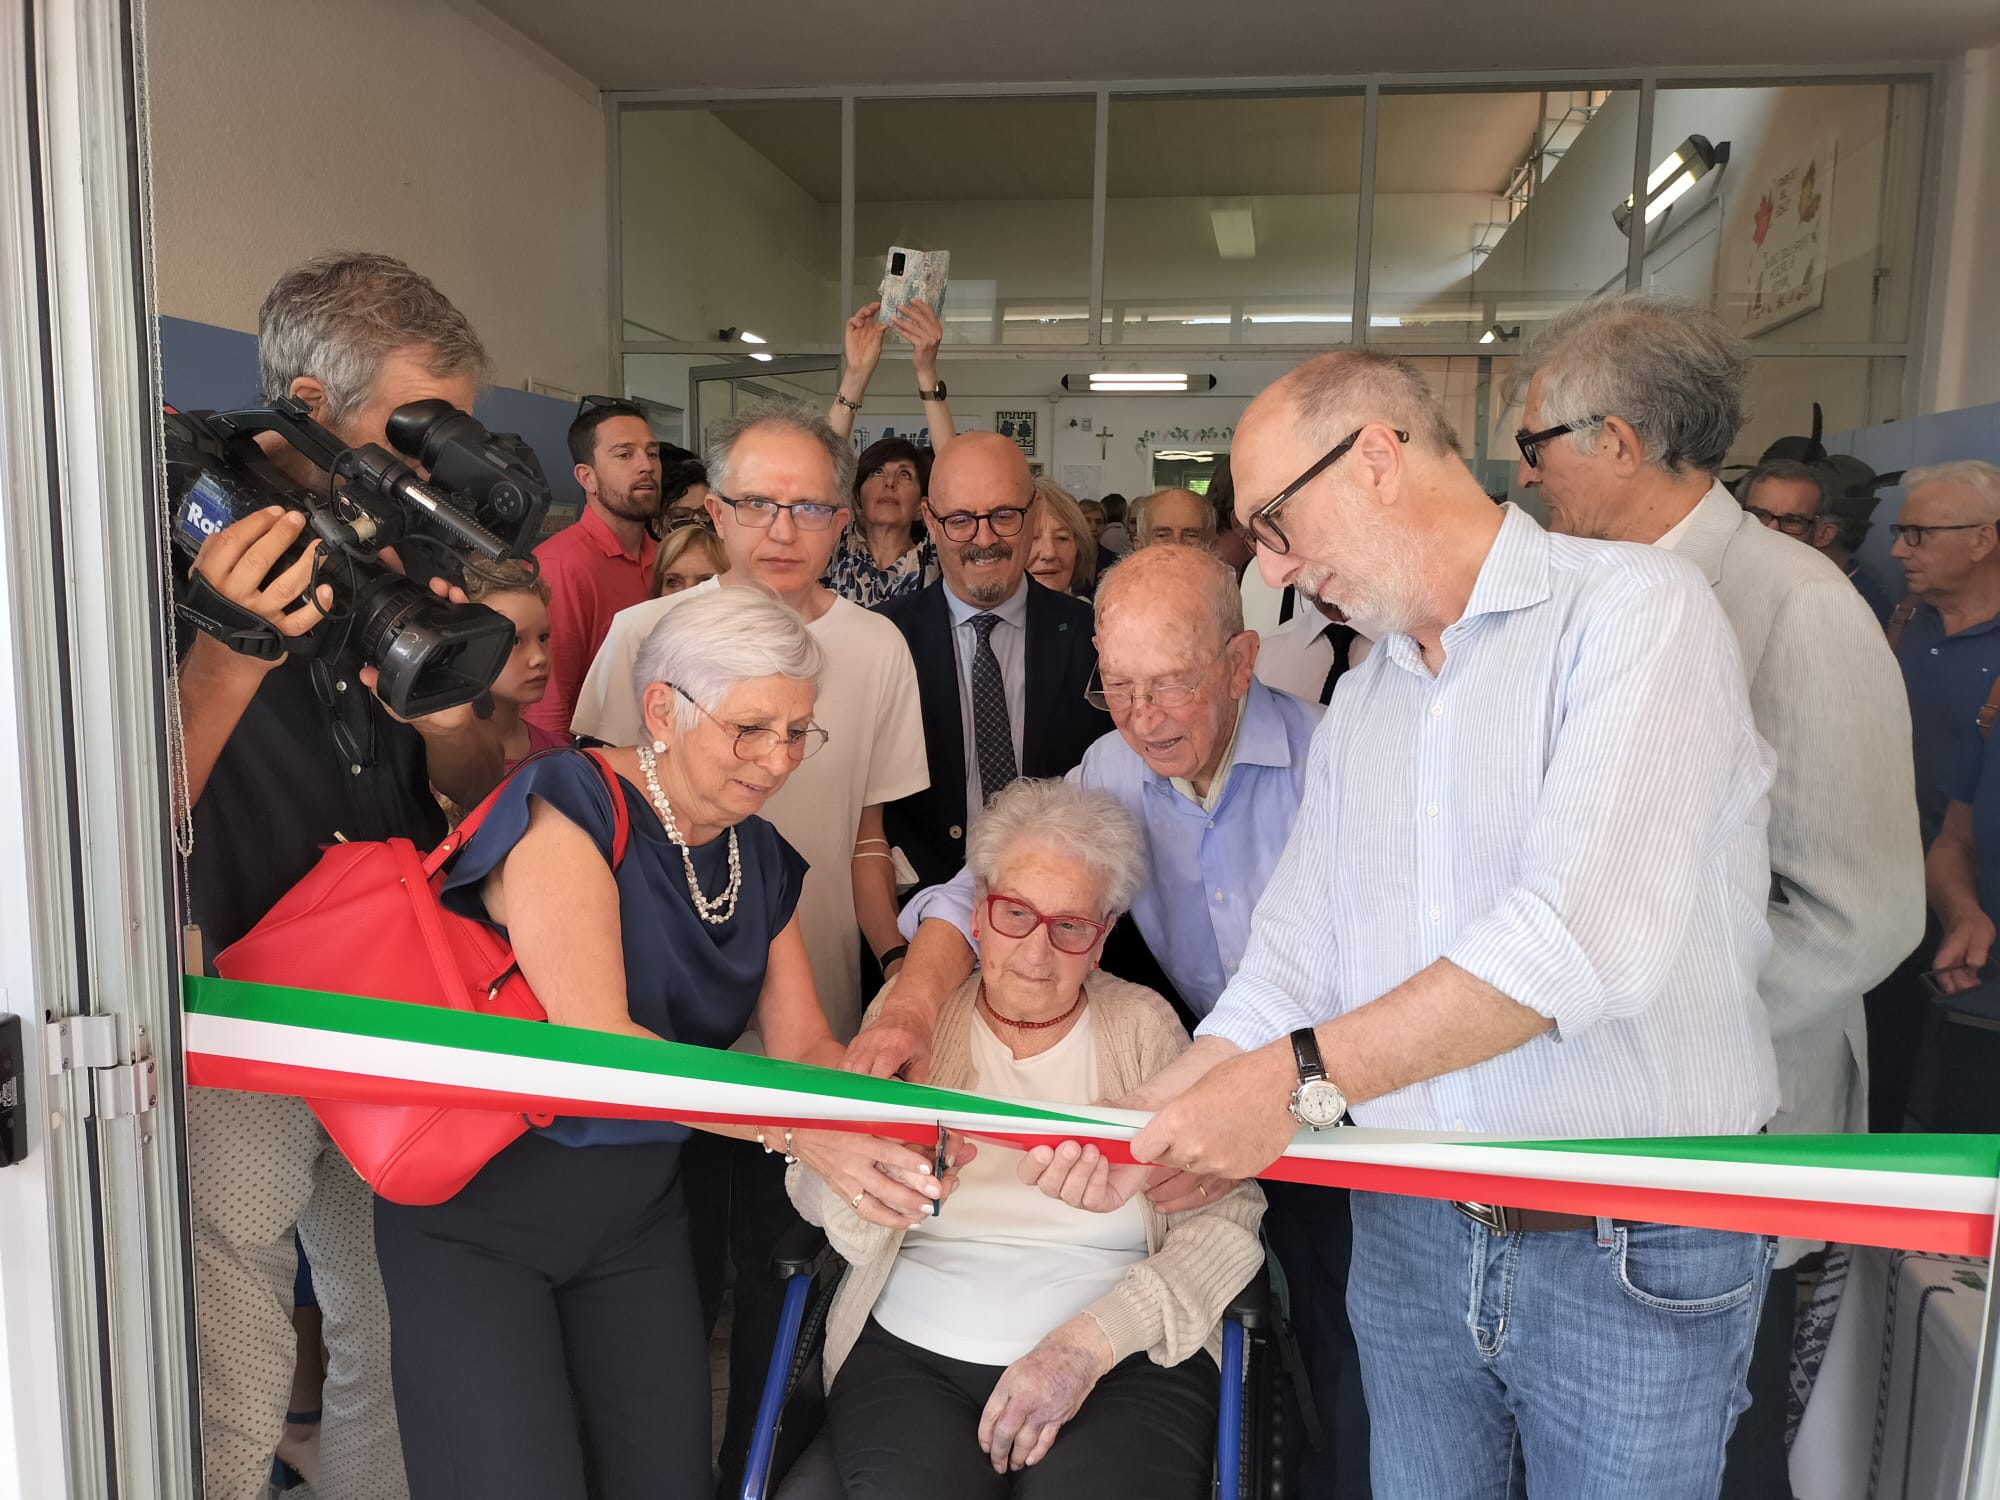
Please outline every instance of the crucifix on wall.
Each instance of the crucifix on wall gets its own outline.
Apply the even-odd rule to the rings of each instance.
[[[1100,427],[1098,434],[1100,441],[1100,462],[1108,460],[1108,441],[1116,435],[1106,427]]]

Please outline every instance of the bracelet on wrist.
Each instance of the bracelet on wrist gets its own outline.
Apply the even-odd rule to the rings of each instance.
[[[844,393],[836,391],[835,398],[836,402],[856,413],[862,411],[863,401],[849,399]]]
[[[878,964],[885,972],[889,965],[905,958],[909,950],[909,944],[900,944],[886,951],[878,957]]]

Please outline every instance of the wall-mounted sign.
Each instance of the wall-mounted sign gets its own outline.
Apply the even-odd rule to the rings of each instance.
[[[1743,331],[1749,337],[1761,334],[1822,305],[1829,250],[1836,137],[1826,136],[1809,152],[1771,179],[1756,203],[1747,230],[1752,246],[1748,258],[1749,294]]]
[[[1036,453],[1037,414],[1033,411],[996,411],[994,421],[995,430],[1014,441],[1021,449],[1024,454],[1032,458]]]

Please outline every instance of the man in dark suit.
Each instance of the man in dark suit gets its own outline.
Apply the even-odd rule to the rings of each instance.
[[[915,661],[931,780],[928,790],[884,805],[885,835],[915,866],[919,888],[951,879],[963,865],[966,830],[987,798],[1018,777],[1059,777],[1079,763],[1087,747],[1112,728],[1109,715],[1084,701],[1096,664],[1090,604],[1047,589],[1025,574],[1036,501],[1030,472],[1018,446],[995,433],[972,432],[954,438],[937,459],[923,516],[937,548],[942,578],[924,589],[893,598],[877,608],[903,632]]]

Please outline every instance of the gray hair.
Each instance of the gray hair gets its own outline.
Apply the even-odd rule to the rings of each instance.
[[[1615,414],[1630,423],[1639,438],[1646,461],[1671,474],[1689,468],[1712,475],[1720,471],[1744,421],[1744,390],[1751,363],[1748,347],[1708,308],[1684,298],[1635,292],[1592,299],[1554,318],[1530,343],[1514,381],[1522,391],[1537,374],[1541,377],[1540,421],[1544,427],[1571,424],[1568,441],[1580,451],[1593,451],[1603,418]]]
[[[754,430],[774,427],[804,434],[825,448],[833,465],[834,491],[824,499],[845,509],[854,491],[857,456],[851,444],[836,433],[821,413],[797,400],[775,399],[758,403],[710,425],[705,433],[703,458],[712,490],[733,496],[734,486],[731,466],[737,442]]]
[[[1132,594],[1152,586],[1151,595],[1182,603],[1189,602],[1190,584],[1197,596],[1204,597],[1219,634],[1219,643],[1228,641],[1244,629],[1241,589],[1232,569],[1213,554],[1200,548],[1163,546],[1137,549],[1119,560],[1101,577],[1093,600],[1095,627],[1101,633],[1106,627],[1107,617]]]
[[[1217,521],[1214,506],[1201,495],[1193,491],[1176,487],[1165,487],[1140,497],[1130,504],[1128,531],[1136,549],[1147,546],[1146,534],[1150,524],[1150,512],[1153,506],[1168,496],[1184,495],[1196,502],[1203,515],[1202,528],[1204,541],[1213,541],[1217,530]]]
[[[1936,483],[1962,484],[1971,490],[1978,499],[1980,512],[1988,519],[2000,520],[2000,466],[1980,460],[1961,460],[1909,470],[1903,477],[1902,482],[1906,495],[1921,485]]]
[[[1147,871],[1139,823],[1135,815],[1111,795],[1058,779],[1021,779],[993,795],[967,837],[967,863],[977,881],[990,891],[1011,854],[1032,847],[1074,860],[1102,883],[1105,915],[1125,913],[1146,883]]]
[[[1318,447],[1330,448],[1364,424],[1379,421],[1410,434],[1411,444],[1437,457],[1459,454],[1459,438],[1441,398],[1420,369],[1406,358],[1374,350],[1342,350],[1317,357],[1291,371],[1283,380],[1300,423]]]
[[[428,279],[393,257],[367,252],[336,252],[313,258],[283,273],[260,307],[258,345],[261,387],[267,402],[285,396],[296,378],[311,377],[326,390],[325,422],[338,423],[365,400],[385,358],[399,349],[429,346],[431,373],[440,376],[469,375],[482,382],[491,370],[488,352],[464,315]]]
[[[648,687],[660,682],[677,685],[695,702],[675,696],[676,721],[684,731],[697,725],[703,708],[712,713],[731,688],[745,681],[776,675],[817,684],[825,668],[825,653],[800,616],[765,588],[749,584],[691,592],[654,626],[640,647],[634,666],[634,691],[642,702]]]

